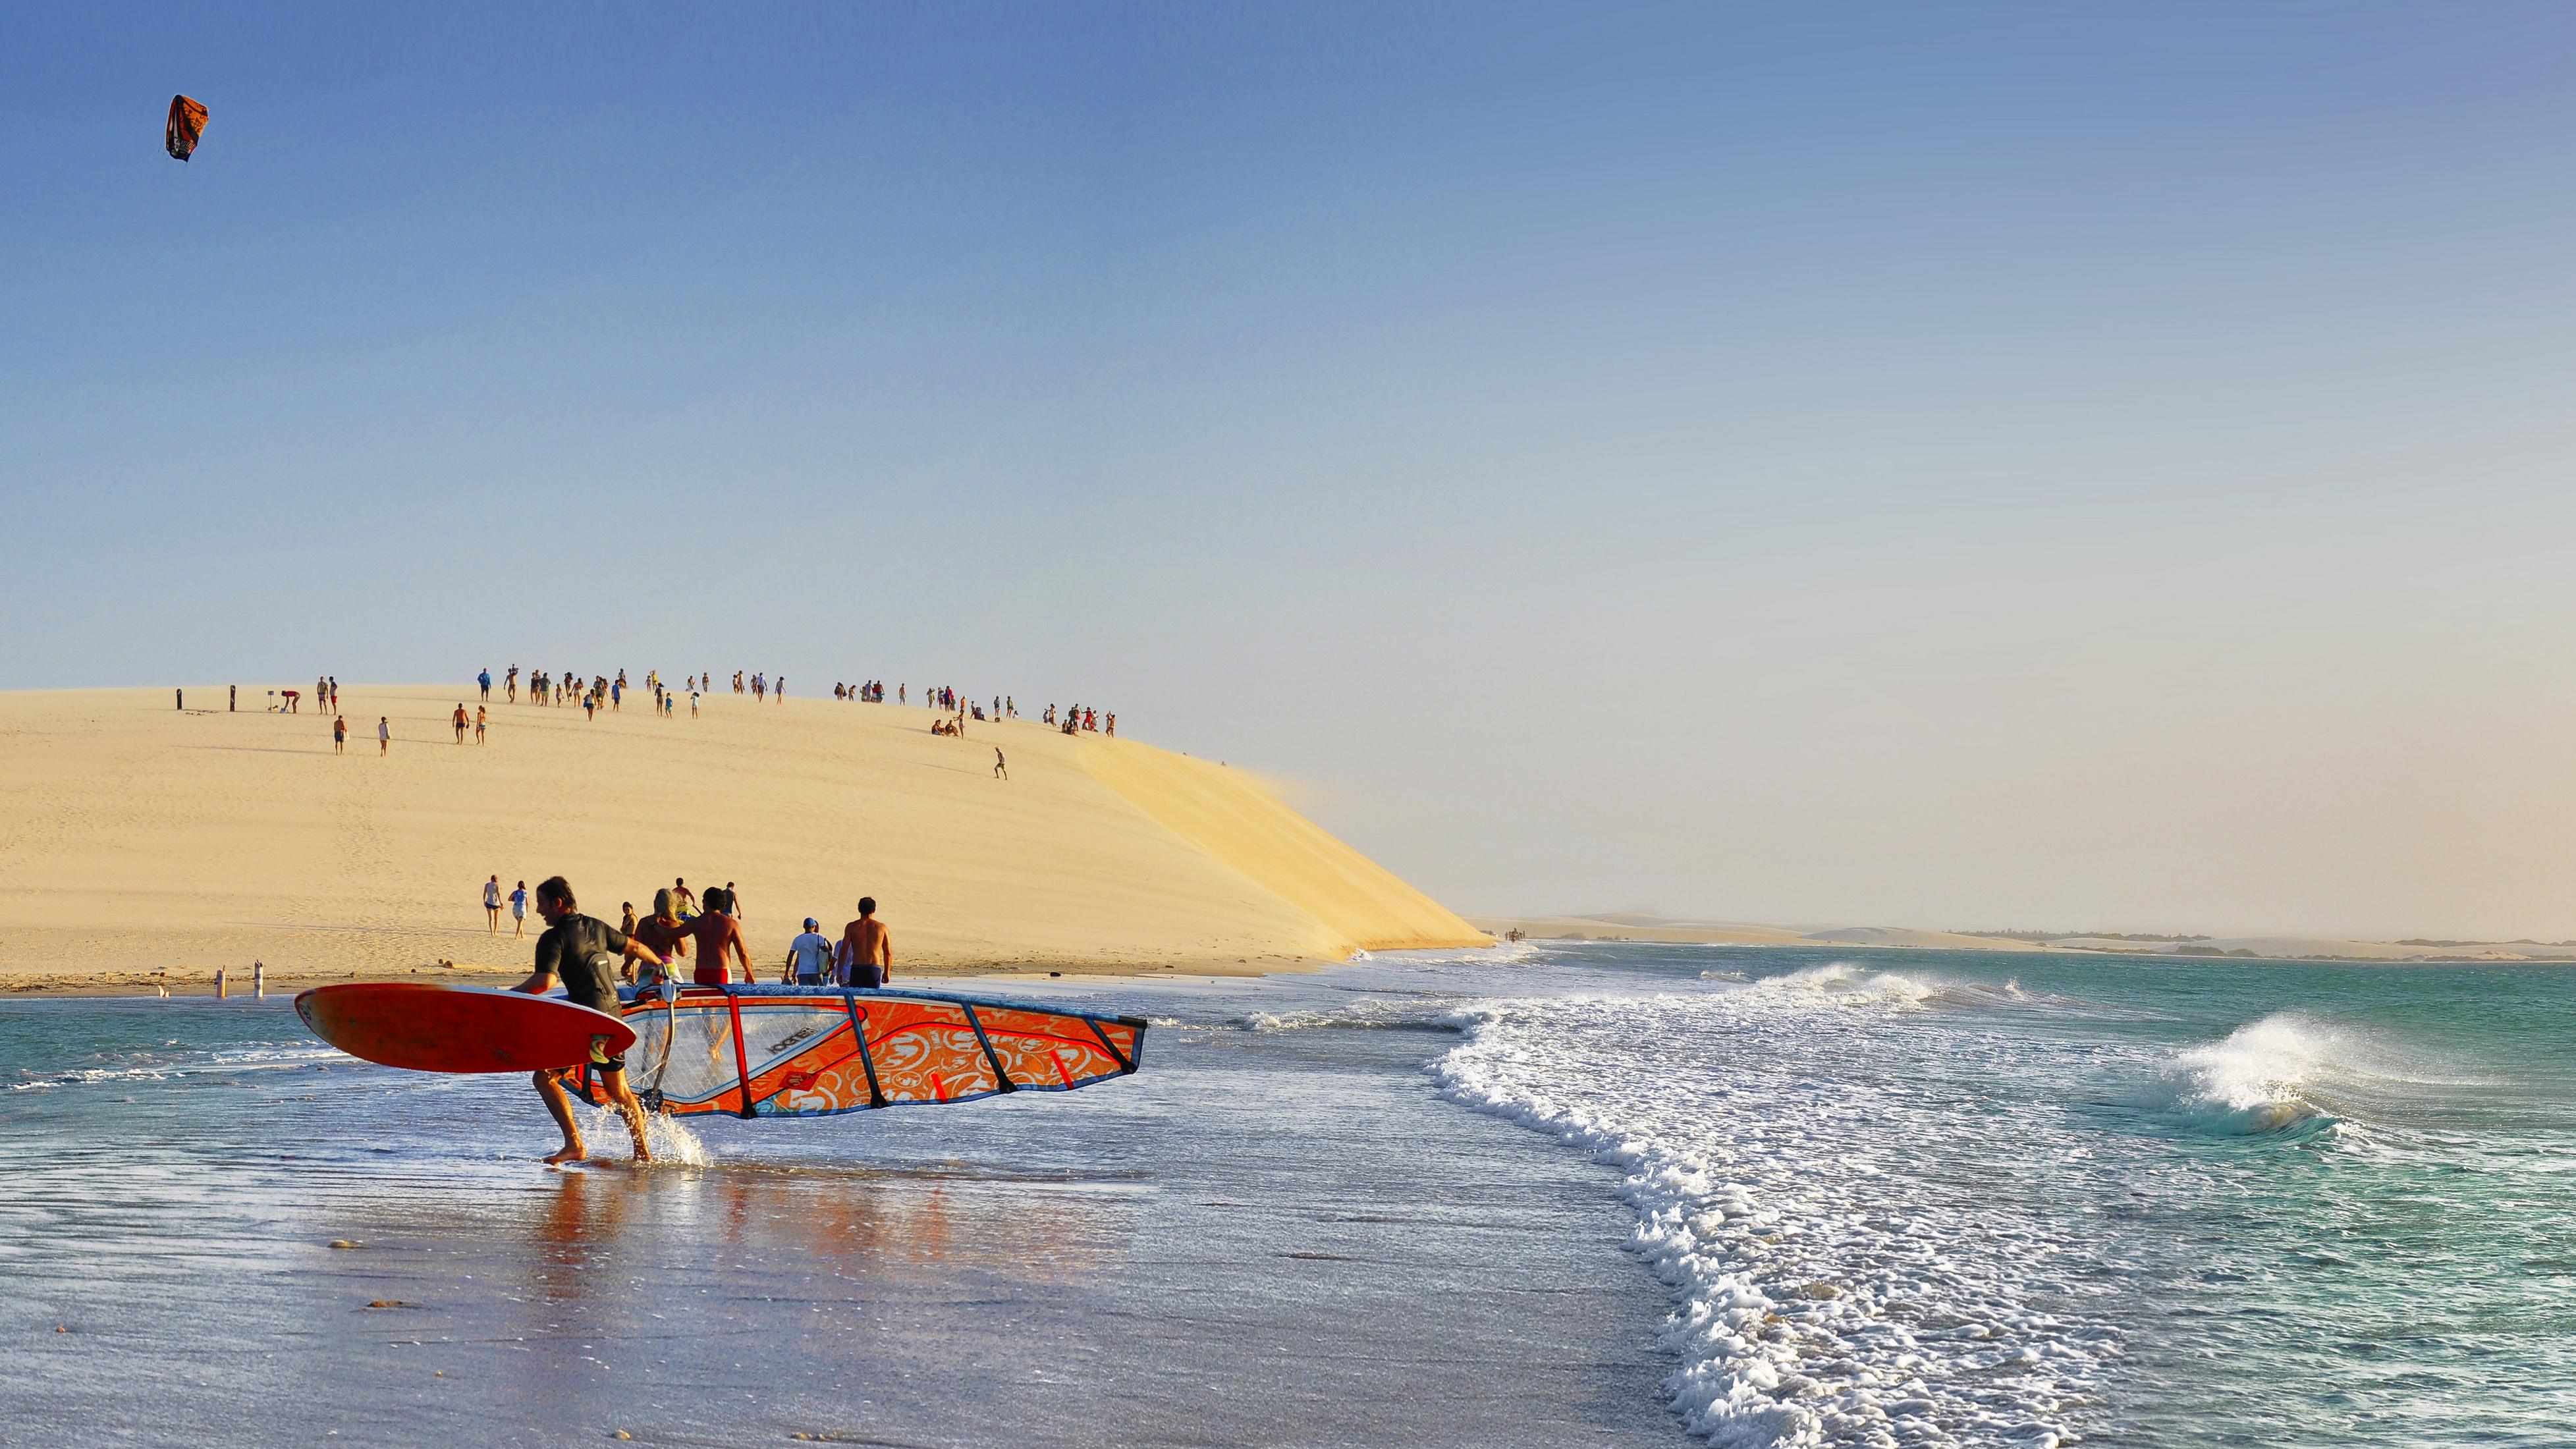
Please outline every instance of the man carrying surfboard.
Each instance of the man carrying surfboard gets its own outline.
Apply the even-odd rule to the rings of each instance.
[[[632,960],[659,967],[663,960],[651,948],[596,919],[577,912],[573,892],[562,876],[541,881],[535,892],[537,908],[549,925],[536,946],[536,968],[515,990],[540,995],[552,989],[560,976],[570,1002],[618,1017],[621,1010],[615,986],[623,961]],[[590,1064],[631,1133],[636,1162],[650,1161],[642,1106],[626,1082],[622,1057],[605,1052],[605,1038],[592,1038]],[[534,1072],[533,1083],[563,1135],[563,1147],[543,1160],[555,1165],[578,1160],[587,1155],[563,1080],[565,1073],[580,1068],[552,1068]]]

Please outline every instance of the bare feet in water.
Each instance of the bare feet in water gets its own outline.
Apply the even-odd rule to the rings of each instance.
[[[557,1166],[582,1160],[586,1154],[584,1146],[575,1142],[542,1159],[545,1164]]]

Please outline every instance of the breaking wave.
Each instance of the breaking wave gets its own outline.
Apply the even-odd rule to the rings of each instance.
[[[2277,1012],[2238,1028],[2220,1041],[2179,1051],[2164,1065],[2161,1085],[2168,1108],[2202,1130],[2231,1135],[2271,1135],[2303,1138],[2366,1125],[2374,1110],[2412,1095],[2410,1089],[2485,1085],[2443,1073],[2440,1067],[2394,1040],[2365,1029],[2328,1023],[2296,1010]]]

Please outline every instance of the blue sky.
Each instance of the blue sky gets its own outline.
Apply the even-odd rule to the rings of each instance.
[[[61,8],[0,16],[0,496],[16,546],[0,584],[0,687],[464,676],[482,664],[783,671],[800,691],[867,676],[1114,705],[1139,737],[1272,770],[1318,818],[1464,909],[1599,909],[1924,924],[2576,935],[2566,665],[2576,626],[2566,593],[2576,14],[2554,7],[1170,7]],[[213,113],[194,163],[160,155],[162,109],[182,89]]]

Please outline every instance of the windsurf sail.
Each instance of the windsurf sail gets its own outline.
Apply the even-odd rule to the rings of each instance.
[[[649,1109],[679,1115],[721,1113],[745,1118],[823,1116],[894,1106],[954,1103],[1011,1092],[1073,1090],[1137,1071],[1147,1024],[1140,1019],[944,993],[772,985],[735,985],[634,993],[622,1015],[639,1039],[625,1055],[629,1083]],[[587,1071],[579,1094],[596,1105],[606,1097]]]

